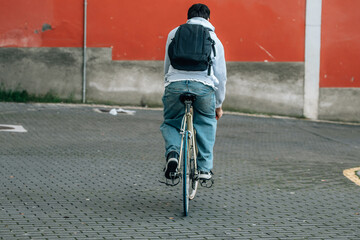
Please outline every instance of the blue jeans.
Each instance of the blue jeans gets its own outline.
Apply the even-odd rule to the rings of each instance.
[[[164,121],[160,128],[165,141],[166,157],[169,152],[173,151],[180,152],[181,138],[180,131],[182,119],[185,112],[185,108],[184,104],[180,102],[179,97],[181,94],[186,92],[196,94],[197,96],[196,100],[193,104],[194,114],[193,120],[197,135],[196,138],[198,149],[198,170],[203,171],[210,171],[213,167],[213,149],[215,141],[217,123],[215,111],[215,93],[213,88],[199,82],[191,81],[180,81],[171,83],[165,88],[165,92],[163,97],[164,113]]]

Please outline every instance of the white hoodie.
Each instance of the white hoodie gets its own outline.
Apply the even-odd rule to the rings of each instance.
[[[212,52],[213,64],[211,68],[211,73],[209,77],[208,70],[202,71],[191,71],[177,70],[171,66],[170,61],[168,54],[168,47],[174,37],[178,27],[174,29],[170,32],[168,36],[166,45],[165,64],[164,68],[165,70],[165,87],[172,82],[187,80],[202,82],[203,84],[208,85],[214,88],[216,97],[216,108],[221,107],[222,104],[225,98],[226,87],[225,87],[227,78],[226,71],[226,65],[223,45],[217,37],[214,31],[215,29],[211,23],[205,19],[200,17],[193,17],[186,22],[189,24],[198,24],[202,25],[207,28],[211,29],[210,34],[211,38],[215,41],[215,46],[216,56],[214,57]]]

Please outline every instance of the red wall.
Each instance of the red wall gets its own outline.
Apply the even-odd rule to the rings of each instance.
[[[211,21],[216,28],[216,32],[224,44],[228,61],[304,61],[305,0],[208,0],[204,1],[211,9]],[[113,47],[113,60],[162,60],[164,55],[164,46],[168,32],[173,28],[186,21],[186,13],[189,6],[198,1],[190,0],[88,0],[88,47]],[[0,47],[81,47],[83,43],[83,0],[0,0]],[[360,6],[360,0],[325,0],[323,4],[322,18],[320,87],[360,87],[360,71],[358,65],[360,57],[360,32],[357,28],[360,24],[360,15],[356,13]],[[42,31],[44,24],[51,24],[51,30]]]
[[[83,40],[83,2],[80,0],[0,0],[0,47],[81,47]],[[52,30],[42,32],[42,28],[44,24],[51,24]]]
[[[304,61],[304,18],[305,0],[251,0],[210,0],[205,2],[211,10],[211,21],[216,28],[216,32],[226,48],[227,61]],[[113,60],[162,60],[164,55],[164,47],[168,32],[173,28],[186,21],[187,10],[195,1],[174,0],[170,1],[158,0],[152,0],[150,5],[148,0],[127,1],[109,0],[100,1],[89,0],[89,45],[94,46],[113,46]]]
[[[225,45],[227,61],[304,61],[304,32],[305,0],[208,0],[204,2],[211,8],[211,21],[216,28],[216,33]],[[187,8],[198,1],[189,0],[88,0],[88,47],[113,47],[113,60],[162,60],[164,56],[164,46],[168,32],[173,28],[186,21]],[[83,19],[83,0],[0,0],[0,47],[81,47],[83,35],[82,29]],[[42,32],[42,27],[45,23],[50,24],[53,29]]]
[[[305,0],[203,0],[211,9],[211,21],[216,28],[216,33],[223,42],[226,52],[227,61],[272,61],[279,62],[304,61]],[[164,46],[168,32],[173,28],[186,21],[187,8],[198,0],[88,0],[88,47],[113,47],[113,60],[162,60],[164,55]],[[83,0],[0,0],[0,47],[81,47],[83,43]],[[358,67],[360,56],[360,32],[357,28],[360,24],[360,15],[356,12],[360,7],[360,0],[323,0],[320,87],[360,87],[360,71]],[[51,25],[51,30],[41,31],[45,23]]]
[[[321,55],[320,82],[320,87],[360,87],[360,15],[358,12],[360,8],[360,0],[327,0],[323,2],[322,16]]]

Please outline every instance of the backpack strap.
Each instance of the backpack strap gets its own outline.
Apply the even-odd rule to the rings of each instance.
[[[216,57],[215,42],[210,36],[211,46],[213,51],[214,57]],[[211,58],[209,61],[208,74],[209,77],[211,73],[211,67],[213,64],[213,62]],[[209,32],[213,30],[209,29]]]
[[[212,75],[211,74],[211,67],[213,63],[213,62],[211,59],[209,62],[208,72],[208,76]]]

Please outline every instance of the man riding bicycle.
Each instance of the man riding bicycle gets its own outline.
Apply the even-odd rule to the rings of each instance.
[[[160,128],[165,141],[166,158],[165,177],[170,180],[176,171],[179,160],[181,137],[179,131],[182,119],[185,111],[184,106],[179,99],[180,95],[184,93],[192,93],[196,95],[196,100],[193,104],[194,114],[193,120],[196,131],[196,138],[198,149],[198,156],[197,160],[200,180],[208,180],[212,178],[213,158],[213,149],[215,141],[217,122],[223,115],[222,104],[225,98],[226,74],[226,66],[223,45],[217,37],[214,31],[214,26],[209,22],[210,16],[210,10],[205,4],[193,4],[188,11],[188,20],[184,27],[195,27],[195,25],[201,25],[201,27],[196,29],[210,35],[211,55],[209,51],[209,57],[208,66],[205,70],[193,68],[179,67],[175,61],[173,55],[177,55],[174,45],[176,41],[186,38],[176,35],[181,26],[174,29],[169,33],[166,44],[165,65],[165,90],[163,98],[164,112],[164,120]],[[182,30],[183,33],[191,30]],[[203,44],[198,42],[193,44]],[[191,26],[186,24],[194,24]],[[194,38],[198,39],[198,35]],[[187,48],[186,44],[183,48]]]

